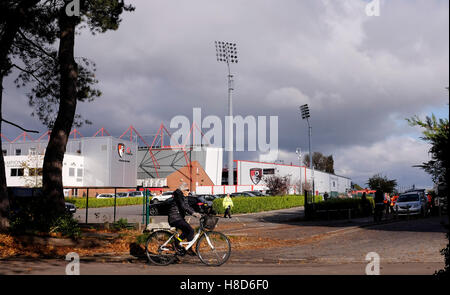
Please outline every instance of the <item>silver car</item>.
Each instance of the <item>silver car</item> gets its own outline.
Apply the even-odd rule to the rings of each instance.
[[[162,202],[163,202],[173,197],[173,191],[167,191],[159,195],[154,196],[150,201],[151,204]]]
[[[396,202],[395,209],[398,215],[419,215],[425,216],[427,213],[427,201],[425,196],[420,192],[410,192],[402,194],[398,197]]]

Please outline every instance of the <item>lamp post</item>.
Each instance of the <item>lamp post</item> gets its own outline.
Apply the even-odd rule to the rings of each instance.
[[[301,150],[302,149],[298,148],[296,150],[297,157],[298,155],[299,163],[299,173],[300,171],[299,176],[299,194],[303,193],[302,192],[302,184],[301,167],[301,163],[302,157]]]
[[[228,72],[228,116],[229,114],[228,130],[228,185],[234,185],[233,152],[233,126],[232,101],[232,93],[234,89],[233,82],[233,75],[231,74],[230,63],[238,63],[236,45],[235,43],[232,43],[220,41],[215,41],[217,62],[224,62],[227,64]]]
[[[312,189],[313,201],[314,199],[315,190],[314,177],[314,172],[312,162],[311,143],[311,139],[312,129],[309,122],[310,114],[308,104],[303,104],[305,105],[300,106],[301,116],[302,114],[302,119],[306,119],[307,121],[309,132],[309,154],[310,164],[310,168],[312,175]]]

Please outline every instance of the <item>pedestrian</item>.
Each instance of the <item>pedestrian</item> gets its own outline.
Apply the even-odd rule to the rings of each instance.
[[[369,213],[367,200],[366,193],[367,192],[363,192],[362,196],[361,197],[361,203],[364,217],[365,216],[370,214],[367,213]]]
[[[234,205],[232,200],[229,194],[227,194],[224,198],[223,202],[223,206],[225,209],[224,217],[225,219],[228,215],[229,218],[233,218],[231,216],[231,209]]]
[[[324,201],[328,201],[327,200],[329,196],[327,192],[325,192],[323,198],[324,196]]]
[[[427,212],[430,212],[431,214],[432,210],[433,201],[432,198],[433,200],[431,193],[428,193],[427,196]]]
[[[390,196],[390,213],[393,214],[395,210],[394,211],[395,201],[395,196]]]
[[[385,215],[387,216],[389,213],[390,205],[391,201],[390,203],[390,198],[389,194],[386,193],[385,196]]]
[[[378,188],[375,193],[375,199],[374,197],[375,204],[374,221],[376,222],[380,222],[382,218],[383,211],[384,205],[384,195],[381,189],[379,188]]]

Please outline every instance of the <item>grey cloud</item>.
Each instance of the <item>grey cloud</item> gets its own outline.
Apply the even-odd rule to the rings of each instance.
[[[367,17],[364,12],[365,1],[248,1],[135,1],[136,12],[124,14],[122,24],[118,31],[92,36],[86,33],[78,36],[77,55],[89,57],[97,63],[99,84],[104,96],[93,103],[79,105],[79,112],[94,122],[94,126],[85,127],[88,135],[104,125],[112,134],[119,135],[132,124],[143,134],[155,133],[161,121],[168,126],[171,118],[176,115],[191,116],[193,107],[201,107],[204,117],[212,114],[224,117],[227,111],[226,64],[216,63],[214,40],[234,41],[238,46],[239,64],[231,66],[235,76],[234,111],[235,115],[279,115],[279,147],[286,151],[294,151],[297,146],[307,149],[307,122],[300,120],[298,105],[310,103],[314,150],[334,155],[355,145],[369,147],[390,137],[412,132],[407,125],[397,123],[428,108],[446,106],[449,97],[442,91],[448,84],[448,1],[382,1],[381,17]],[[33,122],[23,110],[27,100],[18,99],[13,102],[5,102],[5,113],[11,112],[29,123]],[[256,153],[237,153],[237,157],[257,157]],[[13,96],[22,95],[16,91]]]

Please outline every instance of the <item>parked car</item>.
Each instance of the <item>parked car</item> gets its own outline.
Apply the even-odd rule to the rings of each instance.
[[[66,212],[72,214],[76,213],[77,208],[76,207],[74,204],[67,202],[65,202],[65,208]]]
[[[128,196],[131,197],[144,197],[144,192],[142,191],[131,191],[133,192],[128,192]]]
[[[173,191],[166,191],[159,195],[154,196],[150,201],[151,204],[162,202],[167,200],[173,197]]]
[[[144,192],[140,191],[130,191],[128,192],[121,192],[116,194],[118,198],[127,197],[142,197],[144,196]]]
[[[255,196],[265,196],[267,195],[263,193],[260,191],[246,191],[243,193],[249,193],[254,195]]]
[[[191,199],[188,198],[188,200],[194,200],[193,198],[197,198],[198,200],[197,204],[198,203],[202,203],[206,204],[211,207],[212,207],[213,203],[213,201],[215,198],[214,196],[208,195],[202,195],[198,196],[192,196]]]
[[[425,196],[419,191],[412,191],[399,195],[395,205],[395,209],[398,215],[419,215],[425,216],[427,213],[427,200]]]
[[[234,193],[230,194],[230,197],[255,197],[255,195],[253,193],[249,192],[241,192],[237,193]]]
[[[173,197],[170,198],[160,202],[152,203],[149,206],[149,215],[153,216],[160,215],[167,215],[170,207],[173,201]],[[205,213],[209,211],[212,205],[212,201],[211,203],[206,202],[208,203],[203,202],[201,198],[194,196],[188,196],[188,203],[191,208],[196,212],[203,213]]]
[[[10,208],[12,216],[16,215],[25,214],[34,206],[34,202],[38,201],[42,196],[42,188],[24,188],[8,187],[9,201]],[[75,205],[69,202],[65,202],[65,208],[66,212],[72,214],[76,213],[77,209]]]
[[[216,194],[215,197],[218,198],[223,198],[227,195],[225,194]]]
[[[97,195],[96,199],[97,198],[98,199],[103,199],[114,198],[114,194],[110,194],[105,193]]]
[[[213,200],[217,198],[217,196],[208,194],[202,194],[200,195],[196,195],[194,196],[202,198],[206,201],[211,201],[211,204]]]
[[[128,197],[129,195],[129,193],[127,192],[120,192],[116,194],[117,198],[119,198]]]

